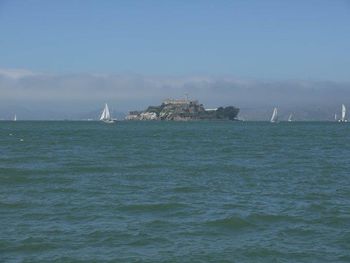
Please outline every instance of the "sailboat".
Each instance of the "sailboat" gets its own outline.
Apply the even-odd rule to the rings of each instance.
[[[337,114],[335,112],[334,119],[335,121],[339,121],[337,119]]]
[[[14,118],[13,122],[14,121],[17,121],[17,118],[15,113]]]
[[[272,117],[271,117],[270,121],[271,123],[275,123],[278,122],[278,117],[277,108],[275,107],[273,111]]]
[[[291,113],[288,118],[288,122],[292,122],[293,120],[293,113]]]
[[[340,118],[339,122],[347,122],[346,115],[346,108],[344,104],[342,104],[342,105],[341,120]]]
[[[111,117],[107,103],[106,103],[103,111],[101,115],[100,120],[106,123],[114,123],[114,121]]]

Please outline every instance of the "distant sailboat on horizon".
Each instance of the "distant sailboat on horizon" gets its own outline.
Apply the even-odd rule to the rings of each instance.
[[[271,123],[275,123],[278,122],[278,112],[276,106],[273,111],[272,117],[271,117],[270,121]]]
[[[109,109],[107,103],[105,103],[105,106],[103,111],[100,117],[100,121],[102,121],[106,123],[114,123],[114,121],[111,117]]]
[[[291,113],[288,118],[288,122],[292,122],[293,120],[293,113]]]
[[[347,122],[346,115],[346,108],[344,104],[342,104],[341,119],[340,118],[339,122]]]
[[[13,121],[17,121],[17,117],[15,113]]]

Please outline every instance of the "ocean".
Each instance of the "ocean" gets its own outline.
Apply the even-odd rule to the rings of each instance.
[[[0,123],[0,262],[291,262],[350,262],[350,123],[320,122],[283,122],[276,124],[261,122],[198,121],[190,122],[120,122],[111,125],[98,122],[49,121],[35,122],[28,121],[4,122]]]

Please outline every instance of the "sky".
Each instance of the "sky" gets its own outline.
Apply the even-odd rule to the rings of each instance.
[[[234,103],[243,109],[257,105],[268,108],[276,104],[286,105],[302,101],[307,105],[321,103],[329,107],[340,102],[338,95],[343,99],[350,88],[350,1],[346,0],[252,0],[208,1],[204,0],[142,1],[88,1],[0,0],[0,95],[1,110],[10,114],[18,104],[40,111],[40,105],[67,105],[66,110],[80,112],[93,111],[101,102],[111,98],[120,111],[127,111],[134,107],[142,107],[150,103],[157,104],[162,99],[170,96],[179,97],[187,92],[211,106]],[[317,90],[310,95],[310,90]]]

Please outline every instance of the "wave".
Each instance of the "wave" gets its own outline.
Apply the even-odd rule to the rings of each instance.
[[[172,210],[185,208],[188,206],[187,205],[179,203],[152,203],[148,204],[137,204],[127,205],[120,208],[125,211],[136,212],[159,212]]]
[[[173,190],[174,192],[179,193],[189,193],[196,192],[200,191],[200,188],[198,187],[182,186],[184,187],[175,187]]]
[[[226,218],[213,220],[211,221],[207,221],[206,224],[210,226],[223,227],[234,229],[240,229],[250,227],[257,227],[260,225],[276,223],[295,223],[303,221],[293,216],[274,214],[252,214],[245,217],[241,216],[231,216]]]
[[[234,230],[237,230],[250,227],[251,227],[255,226],[247,220],[241,217],[230,217],[226,218],[220,219],[208,221],[207,220],[206,225],[213,227],[219,227],[226,228]]]
[[[272,214],[260,213],[258,214],[253,214],[249,215],[247,219],[251,222],[256,223],[254,224],[267,223],[274,223],[283,222],[294,223],[303,222],[302,218],[299,218],[294,216],[282,214]]]

